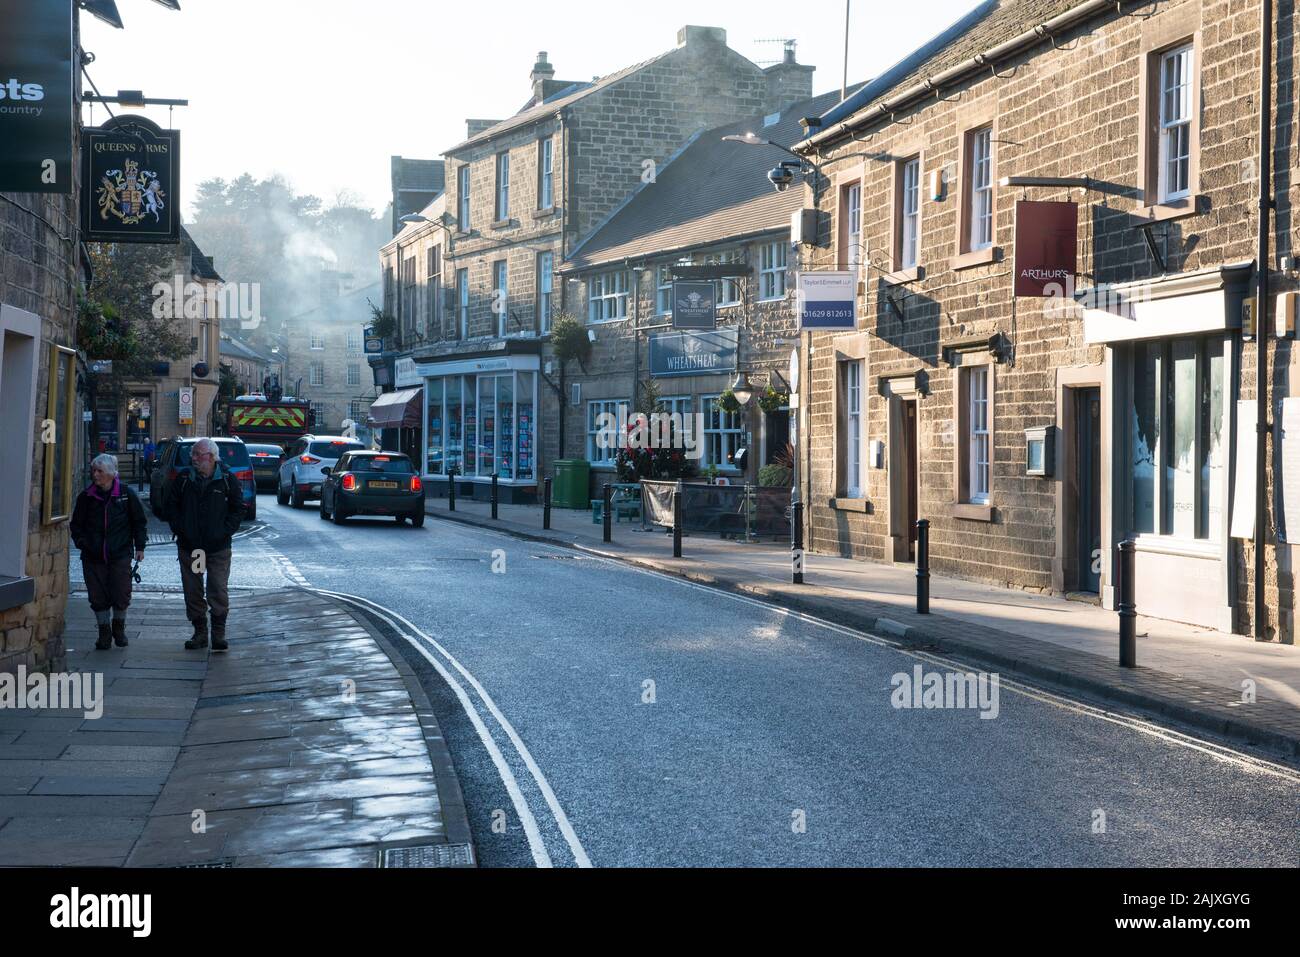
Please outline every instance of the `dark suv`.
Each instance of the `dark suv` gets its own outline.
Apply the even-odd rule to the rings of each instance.
[[[150,507],[159,518],[167,519],[162,513],[162,504],[166,485],[182,472],[190,470],[190,451],[198,439],[177,437],[162,444],[159,455],[158,465],[150,475]],[[247,448],[241,439],[217,437],[212,439],[217,447],[222,467],[231,471],[240,483],[243,495],[245,521],[255,520],[257,503],[253,467]]]

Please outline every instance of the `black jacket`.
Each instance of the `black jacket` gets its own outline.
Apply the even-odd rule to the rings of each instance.
[[[181,473],[169,483],[164,493],[164,513],[181,548],[189,551],[200,549],[210,553],[222,552],[230,547],[233,534],[238,530],[244,511],[242,490],[238,481],[228,469],[218,465],[221,473],[205,484],[189,470]]]
[[[83,560],[100,565],[133,557],[134,553],[145,548],[147,540],[147,520],[138,496],[128,485],[116,480],[113,487],[107,493],[92,484],[79,495],[76,501],[70,525],[70,532],[73,542],[81,551]]]

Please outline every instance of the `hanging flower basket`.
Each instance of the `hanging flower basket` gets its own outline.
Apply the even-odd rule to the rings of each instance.
[[[720,412],[728,414],[738,414],[741,410],[741,405],[735,396],[733,390],[729,387],[719,395],[715,402],[717,408]]]
[[[773,413],[788,405],[789,401],[788,393],[777,391],[769,385],[759,397],[759,405],[764,413]]]

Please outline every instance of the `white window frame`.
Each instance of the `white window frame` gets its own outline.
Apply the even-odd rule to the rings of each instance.
[[[857,274],[862,261],[861,230],[861,204],[862,186],[858,181],[848,186],[845,192],[845,239],[847,247],[845,251],[845,267]]]
[[[733,453],[741,447],[745,433],[741,413],[724,413],[717,408],[718,394],[701,395],[701,400],[704,417],[702,466],[714,465],[721,472],[738,474],[740,470],[727,461],[727,452]]]
[[[900,176],[900,259],[899,268],[904,270],[916,268],[919,262],[919,249],[920,245],[919,228],[920,204],[920,159],[918,157],[904,161]]]
[[[760,251],[760,301],[770,301],[782,299],[786,296],[787,243],[780,241],[763,244]]]
[[[426,252],[426,269],[427,273],[426,286],[428,298],[426,320],[427,324],[426,335],[430,337],[441,333],[442,303],[442,262],[441,247],[436,245],[428,248]]]
[[[588,284],[588,324],[621,321],[627,317],[629,291],[628,274],[624,269],[591,275]]]
[[[538,206],[539,210],[548,210],[554,208],[554,171],[553,136],[546,136],[539,141],[539,199]]]
[[[496,194],[495,221],[503,221],[509,219],[510,213],[510,154],[507,150],[496,155]]]
[[[459,268],[456,273],[457,319],[460,338],[467,339],[469,332],[469,268]]]
[[[554,285],[553,252],[545,251],[538,254],[537,263],[538,313],[538,324],[539,334],[544,335],[549,332],[552,315]]]
[[[355,423],[364,424],[366,413],[365,406],[368,400],[358,399],[352,399],[349,403],[349,416]]]
[[[656,311],[658,315],[669,315],[672,311],[672,287],[673,281],[671,264],[664,264],[656,267],[656,290],[657,296]]]
[[[462,232],[469,232],[471,219],[470,197],[471,191],[471,173],[469,164],[465,164],[458,169],[458,229]]]
[[[361,330],[352,330],[350,329],[347,334],[347,351],[349,355],[360,355],[363,350],[363,335]]]
[[[587,402],[587,459],[594,468],[612,468],[616,466],[617,447],[601,448],[597,437],[602,430],[596,426],[602,413],[612,415],[617,419],[620,407],[626,410],[631,407],[628,399],[594,399]]]
[[[360,363],[348,363],[346,373],[346,385],[352,387],[359,386],[361,381]]]
[[[1158,193],[1161,203],[1187,198],[1190,194],[1192,113],[1193,98],[1192,73],[1194,57],[1192,44],[1186,44],[1165,52],[1159,57],[1158,90],[1159,129]],[[1171,81],[1170,64],[1175,64],[1176,74]]]
[[[740,304],[740,296],[741,280],[737,278],[726,278],[718,280],[717,301],[718,308],[735,306]],[[733,264],[743,262],[744,258],[743,251],[738,249],[732,249],[718,255],[717,264]]]
[[[992,177],[993,157],[992,126],[986,126],[973,131],[970,142],[971,158],[969,207],[969,251],[976,251],[990,248],[993,244],[993,184]]]
[[[988,505],[991,480],[990,465],[992,435],[989,417],[989,401],[990,365],[971,365],[967,374],[967,404],[966,417],[968,433],[968,499],[971,504]]]
[[[324,387],[324,362],[317,360],[309,363],[309,385],[313,387]]]
[[[864,415],[862,405],[862,361],[856,360],[843,363],[845,414],[845,493],[848,498],[863,498],[865,483],[862,477],[862,456]]]
[[[499,260],[493,263],[494,303],[500,302],[501,308],[497,315],[497,336],[504,338],[507,334],[509,310],[508,305],[508,265],[507,260]]]
[[[325,349],[325,339],[324,332],[313,327],[309,333],[310,340],[309,345],[310,350],[317,351],[321,351]]]

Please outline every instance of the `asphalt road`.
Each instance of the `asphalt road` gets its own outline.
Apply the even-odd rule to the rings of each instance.
[[[232,586],[302,585],[363,598],[379,606],[429,690],[462,781],[480,860],[485,865],[636,865],[1295,866],[1300,860],[1300,780],[1261,765],[1001,684],[996,718],[982,718],[975,708],[895,708],[895,675],[944,671],[943,662],[919,658],[878,641],[678,580],[432,518],[419,530],[384,519],[352,519],[342,528],[320,520],[314,505],[298,512],[263,494],[259,527],[237,541]],[[145,562],[146,583],[178,583],[173,552]],[[474,716],[417,645],[443,666],[475,710]]]

